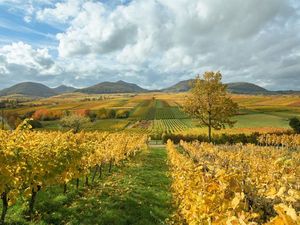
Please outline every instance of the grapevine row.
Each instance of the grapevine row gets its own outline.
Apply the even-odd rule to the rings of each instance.
[[[300,199],[299,184],[299,178],[300,164],[299,160],[300,153],[288,151],[283,149],[279,150],[272,147],[260,147],[252,145],[218,146],[205,143],[191,143],[181,142],[181,147],[186,156],[178,151],[172,142],[168,141],[167,147],[173,182],[172,187],[174,198],[178,207],[178,217],[182,219],[182,223],[193,224],[269,224],[297,224],[300,222],[299,213],[299,203]]]
[[[25,121],[19,128],[14,131],[0,131],[0,191],[3,204],[3,209],[1,221],[3,223],[8,206],[14,204],[20,195],[30,199],[28,213],[30,217],[32,216],[35,198],[38,191],[52,185],[64,185],[65,191],[69,182],[76,179],[78,184],[79,178],[86,177],[85,183],[88,184],[88,176],[93,170],[93,181],[97,172],[101,172],[102,165],[109,164],[110,166],[119,164],[121,161],[134,154],[145,147],[147,139],[145,135],[123,133],[91,132],[83,132],[75,134],[71,132],[47,132],[31,131],[29,124]]]

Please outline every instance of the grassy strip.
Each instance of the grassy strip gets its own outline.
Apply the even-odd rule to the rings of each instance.
[[[98,180],[88,188],[82,187],[77,192],[74,187],[69,187],[67,194],[62,194],[62,187],[53,187],[39,193],[37,199],[36,209],[39,213],[35,217],[35,222],[28,222],[21,216],[24,212],[25,208],[25,201],[20,201],[14,206],[9,209],[7,220],[8,224],[32,225],[53,224],[118,224],[141,224],[145,225],[156,224],[164,224],[166,219],[172,214],[172,201],[169,189],[171,181],[167,175],[168,167],[166,164],[166,151],[162,148],[154,148],[149,151],[140,153],[133,159],[124,165],[126,166],[114,167],[111,175],[107,173],[108,167],[104,168],[104,177]]]

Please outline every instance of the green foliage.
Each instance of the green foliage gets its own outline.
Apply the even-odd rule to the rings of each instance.
[[[74,132],[75,133],[79,132],[83,125],[89,122],[89,118],[85,117],[75,114],[71,114],[71,115],[63,117],[60,121],[61,126],[68,129],[72,129]]]
[[[32,127],[34,129],[38,128],[42,128],[43,127],[42,123],[37,120],[31,119],[33,120],[29,120],[28,122]]]
[[[298,118],[294,117],[290,119],[289,122],[290,127],[293,129],[295,133],[300,133],[300,120]]]
[[[110,110],[107,110],[107,118],[112,119],[116,117],[116,110],[112,109],[108,109]]]

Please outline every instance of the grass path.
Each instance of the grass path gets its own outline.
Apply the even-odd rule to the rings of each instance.
[[[21,207],[15,207],[10,212],[8,224],[56,224],[111,225],[141,225],[164,224],[166,219],[171,216],[172,212],[171,194],[169,190],[171,181],[167,175],[168,169],[166,162],[167,155],[165,148],[157,147],[152,147],[150,150],[142,152],[120,167],[114,167],[112,174],[99,180],[91,187],[87,189],[83,188],[78,192],[71,190],[65,195],[61,193],[62,189],[58,187],[39,193],[36,208],[39,213],[34,223],[29,223],[22,219],[18,221],[16,218],[19,218]],[[107,167],[105,172],[107,175]]]

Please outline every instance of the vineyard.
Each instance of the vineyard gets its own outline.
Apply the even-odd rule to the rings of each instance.
[[[167,145],[171,175],[173,179],[172,189],[176,204],[178,208],[176,218],[184,224],[264,224],[268,225],[283,224],[287,225],[292,224],[299,224],[300,199],[299,174],[300,169],[299,152],[288,149],[283,147],[279,149],[272,147],[261,147],[252,145],[216,146],[205,143],[192,143],[180,142],[180,149],[176,148],[173,143],[169,141]]]
[[[180,132],[193,127],[191,120],[178,106],[170,106],[167,101],[161,100],[153,99],[151,100],[145,100],[140,104],[136,108],[132,113],[131,117],[140,121],[134,126],[134,130],[138,132],[151,134],[168,133]],[[148,121],[150,122],[143,122]],[[144,125],[147,124],[147,126]]]
[[[126,133],[88,132],[83,132],[75,134],[71,132],[44,132],[30,131],[30,126],[26,121],[13,132],[0,130],[0,186],[1,198],[3,203],[2,214],[0,224],[4,223],[5,216],[9,206],[14,205],[20,196],[29,200],[27,216],[31,219],[33,216],[37,193],[42,191],[48,187],[56,185],[63,185],[65,193],[67,191],[68,185],[71,181],[76,181],[76,189],[80,184],[80,179],[87,186],[97,178],[102,176],[102,166],[109,165],[109,173],[114,165],[118,165],[123,161],[146,147],[147,136]]]

